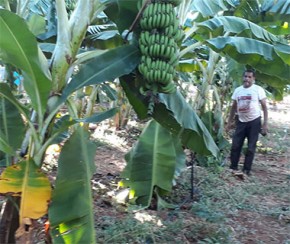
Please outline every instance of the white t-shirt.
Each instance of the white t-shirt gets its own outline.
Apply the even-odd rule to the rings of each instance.
[[[260,101],[265,98],[267,97],[263,88],[257,85],[254,84],[247,88],[245,88],[242,86],[236,88],[232,96],[232,99],[237,101],[237,111],[239,119],[239,121],[244,122],[248,122],[253,120],[261,116],[261,114]]]

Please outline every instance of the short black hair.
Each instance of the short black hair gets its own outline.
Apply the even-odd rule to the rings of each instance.
[[[249,68],[245,70],[243,74],[248,73],[252,73],[254,78],[256,76],[256,72],[255,69]]]

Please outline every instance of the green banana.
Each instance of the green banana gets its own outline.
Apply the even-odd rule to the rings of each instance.
[[[145,55],[146,54],[145,51],[145,47],[147,47],[143,44],[139,43],[139,47],[141,52],[141,54]]]
[[[169,61],[168,63],[174,67],[178,65],[179,63],[179,56],[177,55],[176,55],[172,56],[172,57]]]
[[[168,94],[173,93],[176,91],[176,87],[175,87],[174,83],[171,82],[165,85],[161,85],[159,86],[159,90],[160,92]]]
[[[148,45],[149,43],[149,39],[150,35],[148,31],[142,31],[140,34],[139,40],[139,44],[142,43],[144,45]]]
[[[141,74],[144,74],[144,64],[142,63],[138,65],[138,69]]]
[[[160,74],[160,78],[158,83],[163,84],[165,79],[166,73],[163,69]]]
[[[170,10],[171,12],[173,8],[170,8],[173,6],[169,4],[164,4],[165,9],[165,13],[168,14],[170,13]]]
[[[142,55],[141,58],[141,62],[139,63],[145,63],[146,59],[146,56]]]
[[[144,38],[148,46],[150,35],[149,31],[145,31],[144,34]]]
[[[184,37],[184,33],[182,29],[179,28],[175,35],[173,37],[176,42],[177,42],[181,41]]]
[[[150,4],[148,5],[147,6],[144,10],[142,14],[143,17],[145,17],[149,18],[151,15],[152,17],[154,5],[152,4]]]
[[[161,44],[160,47],[160,56],[163,57],[164,55],[165,50],[166,48],[164,44]]]
[[[164,34],[169,37],[172,37],[174,33],[174,30],[172,25],[169,26],[164,29]]]
[[[163,12],[162,9],[162,5],[164,4],[160,3],[157,3],[158,6],[157,10],[159,15],[160,14]]]
[[[144,35],[143,37],[141,32],[140,37],[138,41],[140,46],[141,45],[147,45],[146,40],[145,42]]]
[[[156,57],[160,57],[160,44],[155,44],[155,55]]]
[[[146,56],[145,63],[147,67],[150,67],[151,65],[152,59],[148,56]]]
[[[172,25],[174,30],[174,34],[175,33],[178,31],[179,27],[179,19],[177,18],[176,17]]]
[[[159,33],[155,33],[154,35],[155,37],[154,44],[159,43],[160,43],[160,34]]]
[[[173,10],[168,14],[169,18],[169,21],[167,26],[174,25],[175,21],[176,23],[176,17],[177,19],[175,11]]]

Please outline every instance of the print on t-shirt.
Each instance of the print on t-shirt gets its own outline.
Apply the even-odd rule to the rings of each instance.
[[[243,113],[248,113],[250,110],[250,105],[252,98],[252,96],[250,95],[245,95],[247,96],[242,96],[238,97],[238,112]]]

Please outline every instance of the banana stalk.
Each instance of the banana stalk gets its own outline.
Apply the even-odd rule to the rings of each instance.
[[[57,34],[57,39],[56,46],[53,53],[50,66],[52,71],[52,80],[53,82],[52,87],[53,93],[59,93],[66,83],[66,74],[69,67],[72,62],[72,53],[70,45],[70,33],[69,28],[68,15],[66,9],[65,2],[60,0],[61,1],[56,1],[56,9],[58,21]]]
[[[74,58],[77,53],[79,47],[85,35],[87,28],[90,24],[93,16],[94,11],[93,13],[94,8],[92,0],[79,0],[71,16],[68,25],[69,23],[69,33],[71,37],[70,43],[72,52],[72,58],[73,56]]]

